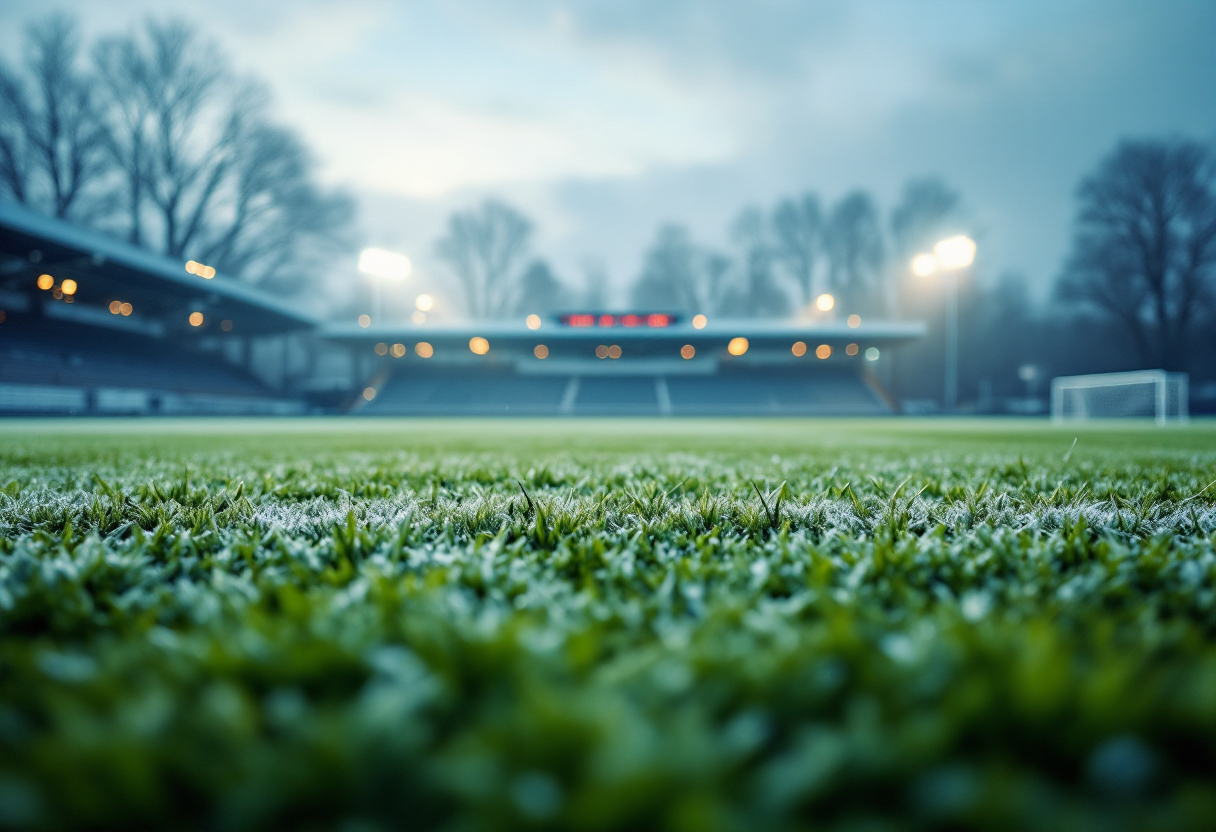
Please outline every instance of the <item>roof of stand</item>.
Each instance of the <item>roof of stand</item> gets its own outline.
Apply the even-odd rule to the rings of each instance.
[[[316,320],[233,278],[219,273],[209,280],[186,271],[184,263],[59,219],[45,217],[11,201],[0,201],[0,290],[11,308],[41,309],[46,315],[102,325],[111,324],[125,328],[199,335],[213,333],[223,319],[231,322],[235,334],[266,334],[316,327]],[[63,303],[37,287],[37,278],[46,272],[58,282],[71,277],[79,286],[71,305]],[[129,302],[134,310],[128,318],[110,313],[108,306],[112,301]],[[192,311],[204,314],[204,325],[194,328],[187,322]]]

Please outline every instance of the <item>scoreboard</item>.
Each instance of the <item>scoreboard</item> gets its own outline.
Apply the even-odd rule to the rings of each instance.
[[[564,326],[585,328],[590,327],[632,327],[664,328],[679,323],[679,316],[669,313],[645,312],[634,312],[619,314],[614,313],[582,312],[560,315],[558,320]]]

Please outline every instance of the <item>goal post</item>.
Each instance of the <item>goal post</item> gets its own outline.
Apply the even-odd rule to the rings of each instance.
[[[1152,418],[1159,426],[1172,422],[1185,423],[1188,419],[1188,376],[1184,373],[1168,373],[1162,370],[1141,371],[1058,377],[1051,381],[1051,410],[1053,422],[1080,421],[1091,419],[1120,418]]]

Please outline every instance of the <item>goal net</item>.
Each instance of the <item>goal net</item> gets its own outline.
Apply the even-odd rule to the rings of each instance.
[[[1054,378],[1051,383],[1051,409],[1053,421],[1057,422],[1112,418],[1153,418],[1160,426],[1170,422],[1186,422],[1188,417],[1188,376],[1183,373],[1170,373],[1160,370],[1086,375]]]

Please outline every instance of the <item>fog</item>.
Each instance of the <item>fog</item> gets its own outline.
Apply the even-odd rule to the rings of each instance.
[[[149,15],[186,18],[228,55],[234,69],[266,83],[277,121],[297,130],[317,158],[324,181],[356,196],[358,242],[409,252],[418,288],[442,291],[450,279],[434,255],[447,215],[493,196],[513,203],[536,222],[535,249],[567,284],[578,286],[589,266],[607,277],[610,301],[624,302],[660,223],[680,222],[707,245],[728,246],[730,225],[742,207],[813,189],[831,202],[854,188],[866,189],[888,212],[908,178],[936,175],[961,194],[971,231],[980,243],[977,268],[982,274],[1022,273],[1036,297],[1045,297],[1067,253],[1076,184],[1121,137],[1216,136],[1211,90],[1216,79],[1216,6],[1206,2],[1130,3],[715,3],[561,3],[215,2],[193,4],[122,0],[115,2],[8,2],[0,12],[0,51],[11,60],[19,56],[23,23],[55,9],[77,14],[88,37],[125,30]]]

